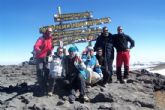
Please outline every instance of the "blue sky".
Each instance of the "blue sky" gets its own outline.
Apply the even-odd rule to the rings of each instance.
[[[112,22],[107,25],[111,33],[116,34],[116,29],[118,25],[122,25],[125,33],[131,36],[135,41],[136,47],[131,50],[131,58],[132,62],[135,61],[165,61],[165,50],[164,52],[165,44],[164,46],[165,38],[165,6],[164,8],[165,0],[0,0],[0,64],[17,64],[23,61],[28,60],[32,56],[31,51],[33,50],[33,46],[39,36],[41,36],[39,33],[39,28],[43,26],[55,24],[53,19],[53,15],[57,13],[57,6],[61,6],[62,13],[81,12],[88,11],[93,11],[94,18],[109,17],[111,18]],[[80,44],[79,48],[86,46],[86,44]]]

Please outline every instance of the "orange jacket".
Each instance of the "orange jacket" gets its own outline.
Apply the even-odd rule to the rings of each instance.
[[[36,58],[45,58],[47,56],[48,52],[52,52],[53,48],[52,37],[49,37],[45,39],[44,37],[40,37],[36,42],[34,46],[34,49],[36,54]]]

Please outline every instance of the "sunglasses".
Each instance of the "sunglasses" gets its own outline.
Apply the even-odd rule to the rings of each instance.
[[[104,30],[102,31],[107,32],[109,30]]]

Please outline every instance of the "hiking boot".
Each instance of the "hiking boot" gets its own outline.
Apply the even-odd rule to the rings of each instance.
[[[89,100],[89,99],[85,94],[84,96],[80,95],[79,97],[80,103],[88,102]]]
[[[112,77],[110,77],[108,81],[109,84],[112,83]]]
[[[85,95],[83,98],[85,102],[89,102],[89,98]]]
[[[121,84],[124,84],[125,82],[122,78],[120,81]]]
[[[106,83],[102,83],[101,85],[100,83],[100,86],[105,88],[106,87]]]
[[[73,104],[76,98],[75,94],[73,93],[69,95],[69,101],[72,105]]]
[[[54,94],[52,92],[48,92],[48,96],[52,96]]]
[[[91,85],[86,85],[86,88],[91,88]]]
[[[71,104],[75,103],[73,102],[75,101],[69,98],[70,105]]]
[[[114,83],[119,83],[121,82],[117,79]]]
[[[124,79],[128,79],[128,75],[124,75],[123,79],[124,77]]]
[[[127,83],[127,79],[122,80],[125,82],[123,83]]]

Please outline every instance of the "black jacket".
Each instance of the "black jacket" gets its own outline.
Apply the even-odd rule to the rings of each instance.
[[[126,51],[128,49],[130,49],[134,47],[135,45],[134,39],[133,41],[132,38],[129,36],[123,33],[121,34],[115,34],[114,37],[114,47],[116,48],[117,52]],[[128,48],[128,42],[130,42],[130,46]]]
[[[64,65],[66,79],[70,81],[74,80],[74,78],[76,78],[78,76],[79,72],[77,68],[75,67],[74,62],[76,57],[72,58],[72,59],[68,57],[70,56],[65,56],[64,61],[65,62]]]
[[[106,69],[105,64],[105,60],[103,56],[98,56],[96,53],[96,57],[98,61],[101,66],[102,71],[105,71],[105,67]]]
[[[106,59],[114,59],[114,52],[113,41],[113,37],[111,33],[110,32],[108,37],[103,36],[103,34],[102,32],[100,36],[98,36],[98,37],[95,44],[94,49],[94,51],[97,51],[97,48],[100,47],[103,49],[103,54]]]

